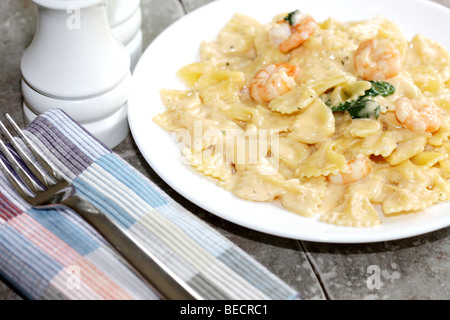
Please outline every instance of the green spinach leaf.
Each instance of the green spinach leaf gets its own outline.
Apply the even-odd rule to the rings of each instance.
[[[351,105],[351,107],[346,111],[348,111],[352,118],[352,119],[369,118],[373,118],[378,119],[378,118],[380,114],[381,107],[380,106],[377,102],[370,99],[360,99]]]
[[[301,11],[297,10],[296,10],[294,11],[289,13],[284,19],[286,21],[291,25],[289,26],[294,26],[295,22],[294,21],[294,16]]]
[[[384,97],[391,95],[395,92],[395,87],[387,82],[374,81],[370,81],[372,85],[370,89],[366,90],[364,95],[359,97],[356,101],[347,101],[342,103],[337,106],[330,106],[330,103],[327,104],[333,112],[339,112],[348,111],[352,118],[352,119],[367,118],[373,118],[378,119],[380,112],[381,108],[379,104],[375,101],[369,98],[371,97],[375,97],[380,95]]]
[[[380,95],[384,97],[389,96],[395,93],[395,87],[391,84],[387,82],[373,81],[369,81],[372,85],[371,89],[370,89],[365,92],[365,97],[369,96],[373,96],[374,97]]]

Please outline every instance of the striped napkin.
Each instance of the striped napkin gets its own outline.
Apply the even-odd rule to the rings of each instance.
[[[93,137],[63,112],[59,110],[52,110],[40,116],[26,128],[25,133],[41,148],[48,158],[75,186],[80,193],[124,228],[207,300],[271,300],[300,299],[299,294],[271,273],[251,257],[195,216],[183,208],[165,194],[153,183]],[[160,298],[99,235],[76,214],[70,210],[38,210],[29,206],[12,189],[4,176],[0,173],[0,274],[29,299],[120,299],[135,299],[156,300]]]

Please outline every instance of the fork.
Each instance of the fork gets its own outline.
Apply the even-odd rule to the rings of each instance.
[[[201,296],[192,289],[189,285],[170,270],[153,254],[148,250],[140,245],[130,234],[89,202],[78,194],[73,184],[66,180],[60,172],[47,161],[45,157],[28,137],[23,132],[9,114],[5,114],[6,118],[18,136],[13,136],[4,124],[0,120],[0,130],[6,138],[6,142],[0,139],[0,167],[12,186],[23,199],[32,206],[39,209],[69,208],[78,213],[82,218],[99,232],[131,265],[149,284],[165,298],[171,300],[202,300]],[[36,160],[40,165],[36,166]],[[19,143],[20,139],[24,143]]]

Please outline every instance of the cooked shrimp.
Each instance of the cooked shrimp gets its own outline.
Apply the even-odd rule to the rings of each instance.
[[[371,164],[371,160],[366,156],[362,155],[358,155],[356,158],[348,162],[347,163],[347,168],[346,172],[328,176],[327,178],[330,182],[335,184],[342,185],[354,183],[363,179],[370,174],[372,168]]]
[[[299,47],[315,33],[317,29],[317,24],[315,20],[310,16],[305,16],[296,24],[290,28],[291,35],[284,41],[279,45],[280,52],[286,53],[294,49]]]
[[[277,21],[272,27],[269,33],[269,35],[272,41],[279,46],[280,51],[286,53],[302,45],[302,43],[310,38],[317,30],[317,22],[310,16],[302,14],[298,11],[290,13],[288,21],[286,19]]]
[[[295,65],[287,63],[281,63],[277,64],[272,64],[265,67],[256,73],[250,82],[249,85],[250,94],[253,99],[258,102],[269,102],[281,95],[293,89],[297,85],[296,80],[300,73],[300,68]]]
[[[402,58],[398,49],[393,45],[391,41],[386,39],[384,40],[370,39],[361,43],[354,54],[354,65],[357,73],[365,80],[385,80],[395,76],[402,70]]]
[[[398,98],[395,104],[395,114],[398,121],[406,128],[413,131],[422,132],[435,132],[441,127],[441,120],[439,116],[439,108],[431,101],[427,100],[423,100],[403,98]]]

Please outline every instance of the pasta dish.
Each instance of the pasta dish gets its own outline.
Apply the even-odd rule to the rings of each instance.
[[[279,201],[288,211],[307,217],[319,216],[322,222],[351,227],[372,227],[381,223],[380,214],[388,216],[416,212],[449,198],[450,153],[450,55],[442,46],[419,34],[407,40],[395,23],[381,16],[365,21],[341,22],[332,18],[319,23],[311,16],[297,10],[275,16],[268,24],[237,13],[225,26],[215,40],[202,43],[200,49],[200,61],[184,66],[176,75],[186,84],[186,90],[163,89],[160,96],[167,110],[153,118],[159,126],[175,134],[182,147],[183,156],[193,168],[216,181],[220,186],[242,199],[261,202]]]

